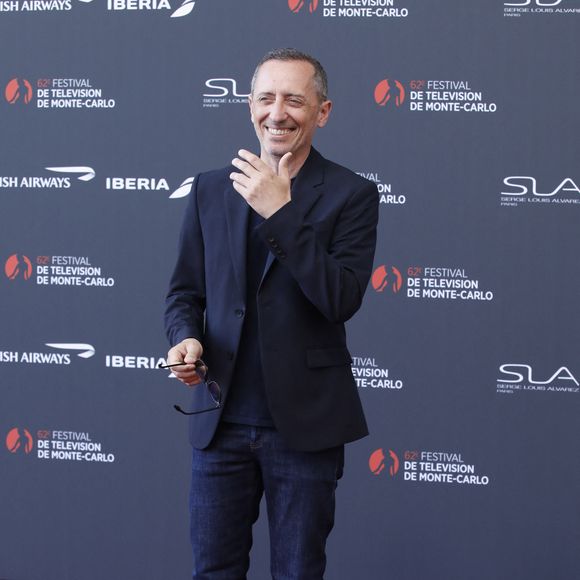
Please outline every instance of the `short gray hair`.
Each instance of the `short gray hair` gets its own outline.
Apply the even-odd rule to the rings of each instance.
[[[270,51],[264,55],[257,65],[252,78],[251,85],[251,91],[253,95],[255,83],[260,67],[265,63],[272,60],[287,61],[301,61],[310,63],[314,69],[314,80],[319,98],[321,102],[328,100],[328,84],[326,72],[319,61],[310,55],[293,48],[278,48]]]

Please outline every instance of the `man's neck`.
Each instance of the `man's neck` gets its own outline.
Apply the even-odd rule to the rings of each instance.
[[[300,170],[304,164],[310,153],[311,149],[309,149],[307,153],[299,156],[293,153],[290,159],[289,166],[289,175],[291,179],[295,177]],[[261,158],[272,170],[278,173],[278,167],[281,157],[274,156],[270,156],[262,153]]]

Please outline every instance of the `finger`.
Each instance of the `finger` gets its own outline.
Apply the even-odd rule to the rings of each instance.
[[[268,166],[260,159],[260,157],[254,154],[249,151],[242,149],[238,150],[238,156],[249,163],[249,164],[253,166],[256,170],[261,171]]]
[[[238,169],[242,172],[249,177],[257,176],[259,173],[255,167],[248,162],[237,158],[234,158],[231,163]]]
[[[187,363],[194,364],[198,358],[197,353],[192,349],[188,348],[183,360],[183,361]]]
[[[202,381],[198,376],[197,376],[192,379],[186,380],[181,381],[188,386],[196,386],[203,382]]]
[[[178,350],[172,348],[168,353],[166,363],[167,365],[178,364],[184,362],[184,354]]]
[[[175,366],[172,371],[175,376],[180,379],[190,379],[198,375],[196,371],[196,368],[194,364],[188,364],[188,365],[181,367],[176,368]]]
[[[289,170],[289,166],[290,160],[292,156],[292,152],[287,152],[280,160],[278,167],[278,175],[285,179],[290,179]]]
[[[250,182],[250,178],[247,176],[243,174],[235,172],[231,172],[229,176],[233,183],[234,182],[239,184],[243,187],[248,187],[248,186]]]
[[[249,197],[248,190],[246,187],[235,181],[232,181],[232,185],[235,190],[249,203]]]

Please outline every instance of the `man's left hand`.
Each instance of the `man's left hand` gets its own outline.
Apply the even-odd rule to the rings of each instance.
[[[267,219],[291,200],[289,170],[288,166],[292,153],[288,152],[280,160],[277,173],[271,169],[268,165],[257,156],[246,150],[240,149],[238,153],[239,157],[234,158],[232,163],[241,173],[233,172],[229,175],[234,188],[259,215]]]

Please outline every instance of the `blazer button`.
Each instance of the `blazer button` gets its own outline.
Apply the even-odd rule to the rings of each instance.
[[[235,312],[236,317],[241,318],[244,316],[244,311],[241,309],[236,309]]]

